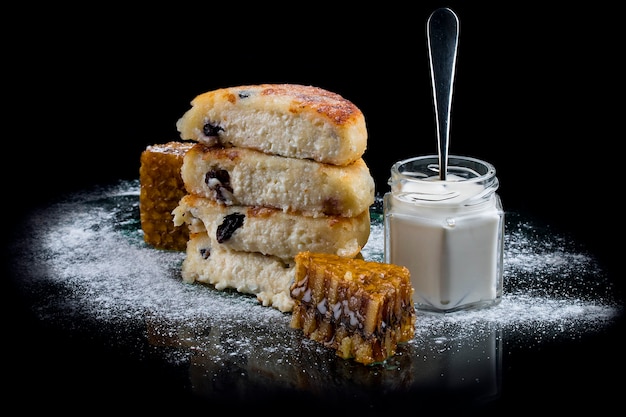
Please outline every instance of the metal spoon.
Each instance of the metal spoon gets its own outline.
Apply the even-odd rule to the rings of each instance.
[[[446,180],[448,159],[449,129],[451,106],[456,60],[459,29],[459,22],[455,13],[448,8],[441,8],[434,11],[430,16],[427,23],[427,35],[434,103],[437,129],[439,164],[439,180]]]

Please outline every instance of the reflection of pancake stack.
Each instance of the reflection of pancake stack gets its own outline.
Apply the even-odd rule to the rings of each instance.
[[[344,258],[355,258],[369,238],[370,228],[369,206],[374,203],[374,181],[362,157],[366,147],[367,135],[363,114],[355,105],[336,94],[315,87],[282,84],[247,86],[220,89],[197,96],[192,102],[192,106],[176,124],[182,139],[198,142],[184,156],[181,173],[187,194],[174,211],[174,223],[177,227],[188,223],[190,235],[181,273],[185,281],[213,284],[217,289],[233,288],[240,292],[256,295],[260,302],[283,311],[291,311],[294,304],[289,288],[293,280],[296,254],[303,251],[334,254]]]

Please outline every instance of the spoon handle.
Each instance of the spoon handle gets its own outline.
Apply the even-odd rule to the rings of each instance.
[[[434,11],[430,16],[427,23],[427,35],[434,103],[437,128],[439,163],[439,176],[441,180],[446,180],[447,171],[450,115],[457,50],[459,27],[458,19],[455,13],[447,8],[441,8]]]

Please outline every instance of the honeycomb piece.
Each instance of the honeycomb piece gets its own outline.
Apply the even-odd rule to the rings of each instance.
[[[184,251],[189,238],[188,225],[174,226],[172,212],[177,206],[179,201],[186,193],[180,172],[185,153],[191,148],[192,144],[188,142],[172,142],[148,146],[141,154],[140,163],[140,216],[141,226],[144,233],[144,241],[155,248],[167,250]]]
[[[356,361],[367,365],[382,362],[396,353],[398,343],[408,342],[413,337],[416,314],[413,302],[413,289],[410,282],[410,274],[407,268],[392,264],[345,258],[330,254],[300,252],[295,259],[295,278],[289,289],[295,302],[290,325],[293,329],[302,329],[305,336],[335,350],[339,356],[345,359],[352,358]]]

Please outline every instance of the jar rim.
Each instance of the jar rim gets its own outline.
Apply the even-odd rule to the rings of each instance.
[[[398,175],[407,180],[419,182],[423,181],[427,178],[431,179],[438,174],[439,159],[438,155],[422,155],[400,160],[394,163],[391,168],[392,177]],[[469,175],[461,180],[464,182],[481,182],[496,176],[496,168],[490,163],[480,159],[468,156],[456,155],[448,155],[448,172],[462,170],[465,175]],[[431,170],[433,174],[429,177],[425,176],[421,179],[419,175],[410,175],[408,171],[401,171],[401,167],[406,166],[419,161],[426,161],[422,164]],[[457,179],[447,179],[440,182],[443,183],[456,183],[461,182]],[[480,172],[475,170],[480,168]]]

